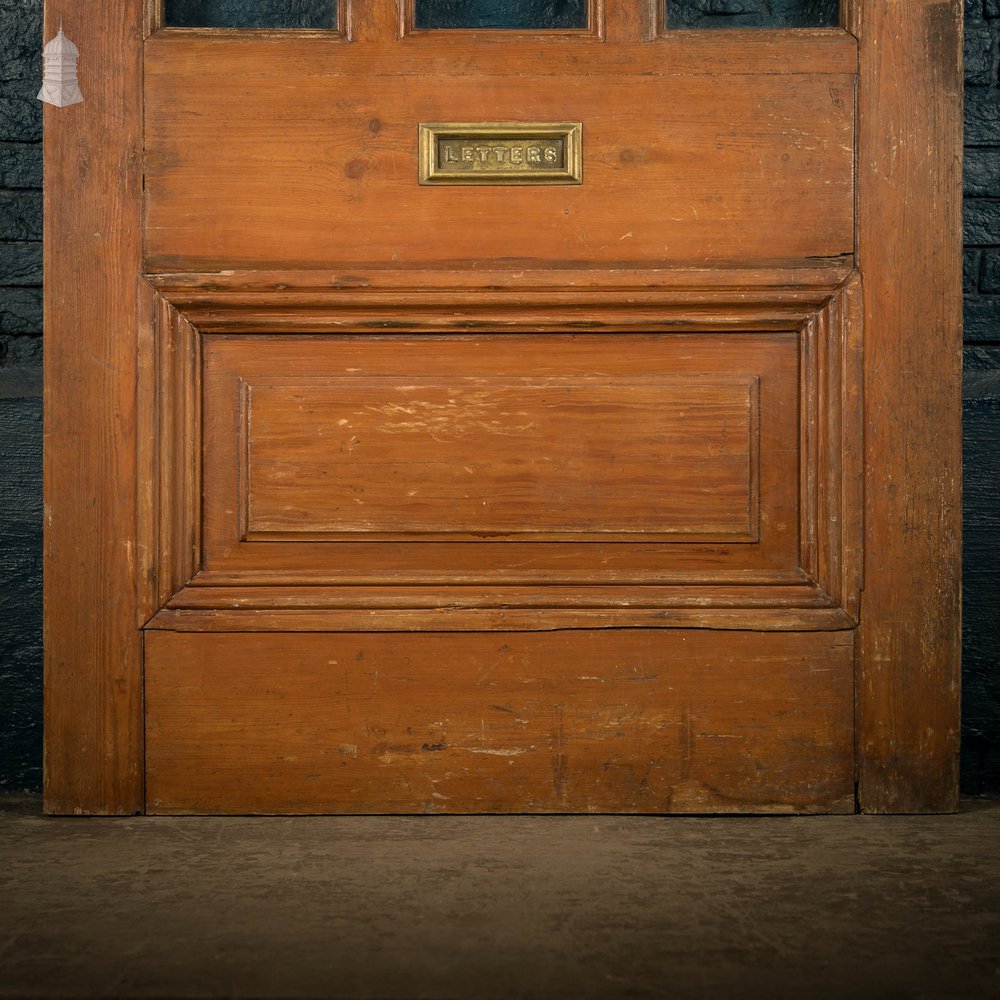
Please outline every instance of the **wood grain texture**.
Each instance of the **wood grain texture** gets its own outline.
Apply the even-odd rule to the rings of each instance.
[[[425,573],[455,573],[455,583],[470,573],[497,583],[545,574],[556,580],[570,559],[597,583],[602,568],[630,568],[647,584],[665,573],[709,567],[700,558],[707,551],[729,554],[733,568],[793,569],[798,563],[797,426],[798,336],[790,333],[753,336],[702,335],[613,339],[595,335],[434,338],[207,338],[204,392],[204,568],[209,571],[257,570],[276,582],[306,573],[317,583],[362,573],[397,583],[415,583],[403,567],[407,548]],[[696,393],[723,388],[704,372],[712,369],[742,391],[742,415],[714,428],[699,417]],[[598,407],[590,445],[579,416],[554,429],[534,410],[527,384],[558,395],[561,405]],[[251,427],[274,410],[296,440],[267,444]],[[732,480],[718,496],[700,499],[716,455]],[[433,427],[399,427],[400,408],[439,417]],[[320,416],[311,378],[332,389],[330,415]],[[327,525],[302,523],[303,504],[323,504]],[[410,406],[382,399],[386,385],[409,386]],[[254,504],[298,522],[257,525]],[[694,440],[663,437],[670,420],[695,431]],[[685,416],[665,412],[663,393],[671,388]],[[483,392],[507,383],[501,409]],[[657,397],[644,426],[639,401]],[[436,484],[419,481],[436,461]],[[329,505],[343,507],[339,531]],[[628,413],[615,418],[621,397],[629,402]],[[719,522],[714,527],[702,517],[714,509]],[[554,479],[545,464],[554,462],[562,469]],[[434,375],[436,394],[420,386]]]
[[[866,564],[858,665],[859,805],[866,812],[931,812],[955,809],[958,785],[960,623],[961,327],[961,3],[956,0],[851,0],[846,4],[848,23],[861,45],[858,253],[865,286],[866,370]]]
[[[238,267],[309,267],[318,262],[384,261],[400,267],[431,263],[467,268],[517,262],[571,261],[591,264],[832,257],[853,249],[854,65],[837,49],[849,72],[825,73],[808,61],[814,47],[825,52],[832,40],[805,35],[787,47],[786,75],[754,71],[755,45],[718,39],[714,61],[703,50],[701,72],[691,74],[665,39],[630,45],[559,41],[484,46],[452,39],[442,31],[391,45],[316,46],[313,39],[262,39],[259,45],[186,35],[150,39],[146,52],[146,238],[150,270],[220,270]],[[583,123],[583,184],[567,186],[469,189],[418,185],[417,136],[419,123],[512,121]],[[738,72],[727,46],[743,57]]]
[[[246,37],[223,31],[157,30],[146,43],[150,72],[196,74],[209,71],[226,77],[246,66],[248,59],[258,53],[263,64],[284,75],[303,70],[306,64],[331,77],[355,77],[375,67],[387,75],[474,76],[497,69],[508,71],[512,61],[547,76],[561,76],[580,68],[581,57],[594,65],[596,72],[693,75],[716,73],[727,75],[856,75],[858,55],[856,38],[842,29],[748,31],[726,36],[716,31],[666,31],[651,44],[633,44],[640,20],[632,3],[615,4],[624,37],[597,44],[584,34],[543,39],[514,32],[440,33],[420,32],[399,41],[395,37],[400,20],[393,0],[358,0],[353,5],[355,26],[367,19],[372,25],[361,39],[356,28],[351,38],[363,44],[341,47],[336,34],[323,34],[339,50],[334,54],[322,46],[305,44],[315,38],[289,31],[253,32],[253,53],[246,52]]]
[[[852,274],[822,308],[807,320],[802,329],[801,372],[802,437],[800,466],[801,567],[857,622],[863,581],[864,509],[863,307],[859,274]]]
[[[687,266],[638,268],[620,262],[601,269],[585,266],[504,268],[488,265],[473,271],[356,265],[345,270],[314,267],[295,271],[172,272],[147,276],[151,286],[202,333],[428,333],[481,331],[522,333],[599,331],[609,333],[742,330],[759,332],[796,330],[825,307],[853,273],[851,255],[819,261],[781,261],[781,266],[764,267],[759,262],[730,267]]]
[[[62,109],[45,107],[45,602],[45,809],[52,813],[132,814],[143,808],[141,643],[138,627],[136,437],[137,318],[135,281],[140,267],[141,5],[92,0],[49,13],[45,37],[55,35],[60,19],[86,59],[85,103]]]
[[[172,595],[162,590],[150,627],[188,629],[537,629],[630,626],[829,630],[851,627],[856,619],[860,472],[844,434],[857,433],[860,366],[857,280],[838,262],[774,272],[738,269],[636,272],[623,286],[621,273],[568,269],[520,272],[506,288],[504,271],[474,276],[443,272],[362,271],[342,277],[321,272],[156,276],[151,279],[162,299],[152,333],[161,369],[159,388],[146,402],[160,413],[162,466],[160,513],[165,535],[184,540],[171,564],[169,543],[161,541],[160,581],[185,581]],[[285,501],[269,503],[272,516],[295,508],[301,455],[312,454],[312,500],[327,506],[352,453],[329,449],[343,415],[323,433],[323,417],[293,385],[320,387],[333,407],[353,392],[366,420],[372,387],[394,382],[414,390],[431,379],[443,386],[510,384],[618,385],[648,393],[650,379],[706,379],[705,372],[755,383],[763,459],[753,458],[754,537],[662,536],[610,532],[611,521],[575,537],[513,522],[503,534],[454,535],[453,504],[431,505],[438,531],[406,532],[413,500],[394,477],[357,476],[359,489],[381,496],[383,513],[397,508],[394,534],[367,524],[331,533],[335,525],[273,524],[251,528],[249,474],[246,392],[265,385],[282,421],[301,428],[297,446],[270,448],[270,484],[257,469],[257,489],[281,488]],[[536,323],[554,329],[579,297],[605,334],[536,336]],[[547,433],[537,449],[517,447],[496,434],[476,450],[524,464],[561,444]],[[276,298],[267,323],[281,323],[284,335],[200,336],[186,317],[212,329],[249,331]],[[364,334],[319,338],[288,335],[313,329],[317,320]],[[690,456],[692,470],[711,459],[715,445],[705,438]],[[380,458],[379,434],[364,432],[366,463]],[[636,336],[622,332],[632,324],[651,329],[657,315],[670,331]],[[617,461],[629,458],[632,436],[626,428],[614,450]],[[684,476],[683,470],[644,460],[654,476]],[[424,443],[396,458],[427,464]],[[415,329],[421,336],[371,335],[372,323],[380,330]],[[485,325],[490,335],[447,334]],[[183,486],[205,469],[201,488]],[[465,490],[487,487],[469,475]]]
[[[148,15],[145,72],[140,73],[142,9],[89,0],[70,30],[93,70],[84,105],[47,112],[47,358],[47,809],[123,813],[143,808],[140,624],[148,621],[150,736],[161,809],[248,808],[256,772],[262,809],[434,808],[438,801],[420,774],[455,783],[451,809],[623,807],[639,811],[848,809],[852,800],[851,689],[855,682],[860,805],[871,812],[952,808],[957,760],[959,3],[955,0],[848,0],[843,31],[663,34],[649,4],[598,5],[605,42],[581,35],[535,39],[409,31],[404,8],[389,0],[345,6],[345,35],[263,34],[161,30]],[[238,463],[239,383],[291,377],[361,375],[372,399],[386,374],[464,382],[483,343],[499,380],[590,379],[591,404],[612,405],[603,451],[623,417],[592,380],[624,376],[632,402],[651,404],[650,380],[711,375],[760,381],[760,541],[528,541],[338,542],[283,541],[288,504],[271,496],[269,522],[255,541]],[[585,183],[577,188],[472,191],[416,185],[416,124],[420,120],[527,119],[584,120]],[[482,691],[520,710],[535,743],[505,743],[514,731],[483,732]],[[321,752],[355,731],[360,770],[322,770]],[[331,661],[360,653],[380,663],[382,680],[331,674]],[[483,751],[491,770],[458,765],[478,721]],[[629,696],[616,667],[639,664],[649,698]],[[150,287],[140,288],[140,206],[145,208]],[[442,710],[458,727],[440,749],[428,730]],[[542,531],[577,530],[606,516],[592,511],[589,523],[540,519]],[[378,740],[358,722],[373,707],[388,720]],[[584,363],[562,347],[589,339],[603,348]],[[331,498],[316,494],[309,508],[329,531]],[[267,475],[275,479],[286,438],[268,444]],[[472,532],[500,528],[465,511],[456,523]],[[144,78],[148,128],[140,128],[139,78]],[[578,686],[598,678],[605,696],[592,698]],[[430,349],[437,373],[411,363]],[[145,140],[145,205],[138,158]],[[859,614],[857,675],[850,671]],[[537,680],[539,697],[515,702]]]
[[[216,617],[254,629],[265,619],[308,629],[325,606],[327,628],[522,628],[710,624],[717,611],[721,627],[845,627],[845,621],[798,570],[797,411],[799,336],[788,334],[643,337],[561,336],[329,338],[210,336],[204,339],[204,567],[168,606],[203,624],[206,597],[190,592],[215,586]],[[725,457],[733,448],[727,437],[741,443],[738,495],[693,504],[707,510],[716,501],[738,518],[744,534],[725,538],[702,523],[687,525],[695,534],[677,539],[644,518],[680,510],[687,492],[699,497],[713,449]],[[587,435],[578,416],[528,446],[510,432],[531,406],[528,383],[571,402],[570,389],[598,407],[602,435],[611,430],[614,441],[578,452]],[[413,403],[454,399],[456,409],[437,430],[448,438],[437,446],[424,427],[408,447],[399,445],[397,410],[385,413],[384,385],[409,385]],[[666,413],[654,406],[645,443],[635,393],[663,392],[663,379],[686,393],[685,421],[700,431],[687,453],[661,436]],[[713,391],[723,376],[743,391],[741,426],[711,428],[698,422],[692,391],[714,367]],[[265,444],[264,463],[256,461],[249,412],[258,384],[297,440]],[[275,515],[291,516],[306,503],[346,508],[341,517],[365,516],[365,523],[292,524],[255,526],[255,496]],[[465,458],[437,459],[439,496],[411,497],[423,487],[404,463],[417,461],[424,476],[437,448],[453,445],[456,428],[472,437]],[[480,394],[496,384],[517,385],[498,411],[457,403],[465,387]],[[616,491],[611,480],[638,476],[666,491],[668,474],[675,494],[643,510],[639,485]],[[577,471],[541,481],[530,463],[557,460],[564,446],[576,453]],[[317,376],[331,393],[329,406],[352,406],[317,421],[317,402],[305,389]],[[624,392],[629,401],[629,426],[618,428],[612,418]],[[467,522],[504,506],[514,504],[503,523]],[[681,577],[689,591],[657,591],[652,585]],[[419,387],[430,378],[451,392],[440,399]],[[581,522],[589,504],[609,496],[615,501]],[[597,470],[594,448],[613,459],[613,466]],[[749,587],[748,569],[775,589]],[[366,467],[351,477],[352,454]],[[490,595],[485,605],[475,588]]]
[[[356,635],[212,635],[159,632],[147,633],[148,809],[155,813],[550,812],[850,812],[853,808],[853,632],[797,634],[638,631],[621,633]]]
[[[202,467],[201,430],[202,339],[198,331],[145,281],[140,283],[140,301],[144,310],[140,327],[139,426],[138,461],[140,492],[141,559],[140,576],[143,582],[142,621],[146,620],[198,571],[202,556],[201,499]]]
[[[395,595],[396,607],[337,608],[323,592],[305,595],[302,603],[326,601],[326,606],[316,610],[288,606],[301,592],[284,595],[284,603],[264,588],[244,594],[231,588],[212,591],[199,587],[184,588],[170,605],[157,613],[148,623],[148,629],[182,632],[339,632],[411,633],[431,631],[472,632],[482,633],[507,631],[542,632],[593,629],[619,630],[635,628],[778,632],[828,632],[854,629],[856,621],[811,586],[782,589],[768,587],[764,595],[749,588],[739,595],[739,607],[642,606],[618,599],[617,605],[607,601],[604,607],[586,608],[545,605],[546,594],[527,607],[477,607],[460,603],[461,593],[450,592],[434,607],[416,608],[413,594]],[[186,606],[190,603],[212,605],[206,610]]]
[[[758,386],[753,377],[534,376],[475,375],[438,377],[413,372],[403,376],[316,375],[240,382],[242,460],[236,471],[245,483],[245,537],[249,540],[329,539],[358,537],[449,538],[624,536],[624,540],[713,538],[735,541],[755,541],[758,519],[756,500]]]
[[[396,0],[342,0],[344,17],[348,37],[351,41],[362,42],[390,42],[402,35],[404,28],[402,5]]]

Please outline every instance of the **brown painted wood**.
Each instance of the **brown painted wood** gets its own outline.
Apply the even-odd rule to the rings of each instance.
[[[854,628],[856,621],[813,587],[791,588],[778,592],[772,587],[762,596],[751,591],[737,596],[740,607],[733,609],[718,606],[711,608],[608,606],[592,608],[547,607],[541,599],[525,607],[483,607],[455,602],[457,595],[451,591],[439,598],[436,607],[415,608],[412,596],[396,597],[397,607],[336,608],[326,593],[304,595],[294,590],[284,596],[284,607],[262,608],[261,603],[275,604],[273,593],[234,593],[233,589],[216,590],[194,587],[183,590],[169,606],[156,614],[146,625],[151,630],[214,632],[407,632],[444,631],[467,632],[546,632],[570,629],[677,628],[812,632],[829,632]],[[298,597],[307,605],[310,599],[329,605],[318,611],[293,606]],[[367,596],[364,590],[354,591],[349,598],[355,601]],[[212,605],[208,611],[196,607],[202,603]]]
[[[601,269],[571,266],[554,268],[549,261],[515,269],[446,269],[358,267],[345,270],[185,272],[149,275],[149,283],[201,333],[342,333],[512,331],[637,332],[751,330],[796,331],[826,306],[852,275],[853,257],[816,261],[784,261],[773,267],[744,261],[742,266],[633,267],[620,263]]]
[[[725,35],[715,31],[667,31],[650,44],[616,43],[614,39],[596,46],[592,38],[580,33],[555,38],[509,31],[464,31],[422,32],[398,42],[391,39],[393,16],[382,13],[386,0],[358,0],[355,17],[362,16],[362,5],[384,25],[362,44],[343,47],[336,33],[322,32],[324,45],[308,46],[314,32],[282,31],[253,31],[253,54],[259,53],[263,65],[285,75],[306,71],[327,73],[333,78],[352,78],[375,66],[383,75],[478,76],[485,70],[510,67],[512,59],[542,76],[562,76],[575,68],[584,54],[598,72],[693,75],[853,75],[857,74],[857,42],[851,34],[839,29],[749,31]],[[227,30],[169,29],[155,32],[145,43],[150,72],[195,75],[206,72],[206,64],[219,76],[229,76],[247,65],[246,35]],[[639,23],[626,11],[621,12],[622,22]],[[337,47],[336,53],[327,51],[327,42]],[[628,0],[618,6],[637,7]]]
[[[347,34],[352,41],[365,42],[385,42],[393,40],[402,35],[404,30],[403,7],[395,0],[346,0],[342,9],[347,27]]]
[[[175,537],[192,540],[205,525],[203,558],[179,555],[190,577],[149,624],[156,628],[419,629],[647,626],[828,630],[854,626],[859,582],[854,561],[841,553],[856,550],[861,508],[850,500],[860,473],[839,432],[855,403],[860,388],[856,280],[836,287],[844,271],[833,267],[777,273],[697,270],[639,275],[628,290],[567,270],[523,276],[517,296],[468,287],[461,275],[425,274],[424,304],[410,306],[392,273],[355,275],[347,283],[283,276],[285,324],[309,330],[316,316],[374,315],[389,328],[411,325],[436,333],[446,321],[461,331],[481,304],[503,337],[203,337],[164,302],[158,311],[163,367],[159,404],[163,454],[177,456],[161,500],[161,522],[188,518]],[[759,512],[753,533],[746,538],[599,532],[556,535],[525,522],[521,531],[482,538],[448,532],[299,531],[249,531],[249,484],[245,395],[256,384],[340,384],[391,377],[411,387],[433,374],[444,382],[555,379],[647,384],[650,376],[704,380],[706,371],[757,384],[760,459],[750,489]],[[245,276],[156,278],[157,287],[205,325],[244,330],[269,292],[244,292]],[[715,329],[714,334],[539,336],[520,332],[546,314],[552,324],[575,294],[601,305],[609,330],[621,330],[637,308],[652,308],[679,328]],[[330,456],[328,434],[312,442],[316,413],[299,402],[288,412],[302,415],[301,447]],[[206,471],[202,488],[171,493],[171,484],[185,484],[189,472]],[[281,448],[273,458],[282,477],[299,449]],[[798,468],[811,471],[804,507],[796,498]],[[392,497],[396,486],[368,475],[363,486]],[[195,398],[205,437],[183,418]],[[522,464],[532,450],[508,445],[508,461]],[[810,545],[807,571],[799,567],[799,540]],[[700,456],[691,454],[691,482],[697,490]],[[368,453],[379,459],[378,437],[365,434]],[[623,433],[617,456],[626,462],[631,444]],[[167,559],[158,578],[180,579]],[[769,324],[787,329],[783,334],[760,334]],[[336,458],[325,473],[337,477],[342,460]],[[206,507],[188,506],[203,493]],[[401,517],[412,501],[401,496]],[[482,451],[501,455],[489,441]]]
[[[730,546],[735,564],[794,568],[798,545],[796,419],[799,338],[794,334],[611,339],[592,335],[540,337],[528,334],[498,338],[386,339],[206,338],[204,391],[204,568],[209,571],[256,567],[272,574],[287,568],[328,580],[342,560],[323,542],[362,545],[375,571],[384,574],[407,545],[421,548],[424,568],[447,572],[454,543],[481,550],[486,578],[524,561],[527,545],[533,575],[584,546],[581,565],[600,566],[612,546],[618,567],[644,565],[628,554],[638,542],[659,543],[645,564],[663,571],[700,565],[687,542]]]
[[[554,34],[413,31],[405,3],[348,1],[340,32],[225,32],[159,28],[159,13],[95,1],[71,31],[88,66],[85,104],[47,113],[47,804],[50,811],[127,812],[143,808],[142,735],[146,727],[150,807],[158,811],[846,811],[857,780],[868,811],[948,809],[954,802],[957,719],[958,0],[849,0],[843,31],[665,32],[658,2],[594,3],[591,30]],[[421,188],[417,183],[417,122],[509,118],[584,122],[584,184],[549,188]],[[146,702],[141,703],[140,625],[146,626]]]
[[[355,539],[464,539],[618,537],[625,540],[706,538],[755,542],[758,530],[757,471],[759,463],[758,382],[754,377],[662,374],[643,376],[465,374],[427,375],[424,367],[401,375],[273,375],[238,385],[240,456],[235,471],[242,487],[243,537],[250,541]]]
[[[853,631],[805,635],[642,631],[616,632],[327,635],[216,635],[156,632],[147,634],[148,807],[151,812],[685,812],[848,812],[853,810]]]
[[[296,36],[254,42],[169,34],[147,44],[145,86],[148,111],[145,154],[148,267],[153,270],[309,267],[320,261],[489,266],[499,261],[645,262],[830,257],[852,253],[853,235],[854,62],[825,35],[789,41],[784,72],[757,72],[754,47],[719,37],[712,57],[702,48],[695,73],[676,38],[622,45],[580,39],[482,45],[434,31],[390,45],[321,46]],[[417,183],[415,144],[420,122],[485,122],[584,120],[584,184],[546,187],[428,188]],[[835,58],[846,72],[824,72],[810,62],[813,47]],[[734,47],[745,57],[735,69]],[[449,69],[434,66],[445,55]]]
[[[61,20],[85,60],[84,103],[61,109],[45,106],[45,509],[44,573],[45,577],[45,809],[51,813],[129,814],[143,808],[141,684],[141,646],[138,616],[138,550],[135,451],[137,344],[136,276],[140,268],[141,7],[101,0],[48,13],[45,38],[57,32]]]
[[[867,440],[866,557],[858,672],[859,802],[866,812],[944,811],[956,808],[958,783],[960,629],[961,323],[961,4],[956,0],[852,0],[847,6],[849,21],[861,44],[858,250],[865,286]]]

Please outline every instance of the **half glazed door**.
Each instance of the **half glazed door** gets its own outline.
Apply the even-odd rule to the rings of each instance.
[[[647,0],[566,4],[563,20],[499,31],[439,25],[435,3],[343,0],[325,23],[275,31],[178,27],[154,8],[143,29],[114,3],[94,1],[76,25],[85,103],[47,113],[48,255],[48,805],[51,810],[181,812],[829,812],[949,808],[955,794],[957,614],[959,3],[847,2],[841,29],[678,33]]]

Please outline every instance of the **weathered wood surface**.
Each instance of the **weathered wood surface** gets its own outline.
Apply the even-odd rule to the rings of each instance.
[[[241,267],[303,267],[385,262],[401,267],[431,262],[470,267],[533,261],[571,261],[593,265],[645,262],[835,257],[853,250],[855,46],[847,34],[832,32],[774,41],[771,49],[724,38],[689,55],[673,38],[631,46],[556,40],[498,46],[434,34],[383,45],[316,45],[312,38],[242,40],[169,33],[151,38],[146,51],[146,245],[150,270],[223,270]],[[416,143],[419,123],[512,121],[583,121],[583,185],[508,188],[421,187],[417,182]],[[775,48],[788,56],[783,68],[770,61]]]
[[[152,283],[175,305],[209,329],[254,330],[254,318],[275,296],[286,332],[311,331],[317,318],[353,329],[415,327],[420,337],[204,337],[163,301],[156,313],[163,372],[147,405],[159,415],[166,473],[161,476],[161,610],[150,619],[150,627],[207,630],[314,629],[351,630],[654,626],[826,630],[852,627],[857,617],[860,472],[856,455],[860,330],[856,279],[846,281],[842,263],[772,272],[738,269],[637,272],[626,280],[617,272],[565,269],[522,272],[504,289],[504,272],[487,273],[481,289],[469,275],[427,271],[415,276],[378,269],[339,278],[318,272],[273,276],[282,291],[268,294],[261,274],[159,276]],[[648,387],[650,377],[698,384],[708,378],[740,379],[756,386],[750,530],[744,537],[637,533],[610,521],[573,534],[532,523],[533,510],[561,499],[561,483],[549,480],[549,499],[529,466],[560,441],[546,434],[536,450],[469,424],[482,459],[519,464],[519,530],[471,533],[452,521],[454,503],[438,504],[436,525],[410,523],[412,500],[388,473],[379,433],[354,434],[344,453],[330,445],[342,425],[315,434],[317,411],[286,389],[292,385],[338,384],[331,406],[358,380],[382,386],[387,378],[414,391],[431,377],[449,385],[534,382]],[[370,489],[395,527],[287,524],[281,531],[250,530],[254,492],[279,489],[292,511],[299,491],[323,505],[358,446],[368,471],[347,507],[362,507]],[[267,384],[282,421],[298,430],[301,448],[277,448],[271,462],[252,472],[246,396],[259,384]],[[676,491],[703,495],[700,468],[733,445],[703,435],[686,463],[667,446],[642,461],[644,478],[670,476]],[[551,324],[579,297],[591,303],[601,334],[539,337],[523,331]],[[634,337],[621,332],[631,322],[649,323],[666,314],[678,328],[713,332]],[[596,493],[614,487],[613,477],[596,473],[581,451],[576,477]],[[638,442],[628,427],[614,447],[616,463],[627,463]],[[424,443],[396,457],[424,472]],[[490,336],[440,335],[472,323],[488,325]],[[311,485],[296,472],[298,452],[313,454]],[[205,485],[190,490],[184,484],[204,466]],[[661,414],[649,413],[649,434],[660,434]],[[635,503],[623,496],[625,519],[635,521]],[[580,447],[567,419],[565,447]],[[495,502],[494,491],[481,488],[478,504]],[[438,483],[454,493],[462,484],[449,476]],[[664,510],[683,500],[661,491]],[[355,409],[369,419],[368,403],[359,397]],[[485,422],[492,431],[506,429],[503,420]],[[477,488],[471,473],[463,490]],[[395,434],[385,444],[398,452]]]
[[[662,573],[710,568],[703,559],[745,568],[795,569],[798,549],[798,338],[796,334],[632,337],[625,342],[594,335],[544,337],[526,335],[495,338],[206,338],[204,390],[204,567],[208,572],[255,568],[279,582],[283,570],[292,579],[306,573],[316,583],[359,574],[406,583],[406,563],[419,573],[457,573],[456,579],[515,580],[552,578],[571,560],[570,574],[600,582],[602,568],[635,571],[637,579],[650,584]],[[699,400],[706,391],[725,395],[724,420],[699,413]],[[531,386],[560,407],[553,423],[533,400]],[[322,541],[344,543],[335,555]]]
[[[850,812],[853,808],[853,632],[768,634],[633,630],[613,633],[299,635],[215,635],[160,632],[147,633],[148,771],[150,812],[640,812]]]
[[[866,521],[865,578],[858,665],[859,805],[867,812],[912,812],[952,810],[957,802],[958,770],[960,643],[961,393],[961,4],[956,0],[852,0],[847,5],[849,24],[861,40],[858,255],[865,288]]]
[[[138,617],[138,505],[135,461],[137,345],[136,278],[140,269],[141,125],[141,5],[94,0],[85,5],[48,12],[46,38],[56,34],[61,16],[66,31],[87,56],[86,101],[68,108],[45,107],[45,510],[45,810],[54,813],[134,814],[143,807],[142,742],[142,656]]]
[[[954,802],[957,722],[957,295],[958,3],[851,0],[847,31],[661,37],[643,4],[608,7],[607,42],[413,33],[391,1],[349,7],[344,36],[206,34],[155,30],[146,42],[145,269],[161,273],[135,296],[139,271],[139,16],[97,1],[75,30],[95,68],[87,104],[61,113],[49,161],[52,274],[48,478],[50,497],[49,809],[121,813],[143,807],[138,622],[147,622],[149,787],[162,811],[434,809],[438,789],[452,809],[849,810],[856,777],[866,810],[946,809]],[[313,397],[313,430],[362,416],[368,441],[381,425],[361,397],[384,405],[386,382],[419,386],[415,402],[438,403],[442,386],[492,378],[491,419],[512,430],[514,386],[541,385],[562,424],[574,404],[593,408],[559,446],[590,509],[556,512],[554,476],[511,487],[513,452],[501,454],[481,497],[441,473],[453,456],[432,451],[427,478],[455,518],[392,509],[391,466],[412,458],[397,448],[356,455],[359,482],[382,479],[381,500],[345,530],[305,413],[278,391],[318,374],[344,390]],[[416,123],[512,118],[585,122],[584,185],[538,189],[421,189],[416,182]],[[662,541],[667,521],[693,526],[696,454],[661,470],[651,456],[667,378],[756,385],[759,422],[699,417],[709,471],[728,456],[752,468],[747,489],[706,500],[712,530],[681,544]],[[647,415],[633,426],[632,477],[672,493],[662,510],[634,490],[627,518],[608,514],[609,499],[583,494],[625,423],[614,380]],[[524,712],[526,747],[484,726],[483,695]],[[760,512],[745,541],[708,537],[733,518],[734,503]],[[861,409],[864,405],[866,589],[860,603]],[[240,418],[254,383],[271,393],[269,424]],[[639,525],[643,541],[580,540],[603,520],[620,535]],[[381,665],[375,676],[330,671],[358,653]],[[461,447],[489,455],[495,442],[481,429]],[[620,675],[638,664],[645,685],[634,699]],[[440,750],[428,728],[447,719],[457,727]],[[280,492],[290,444],[296,497]],[[860,766],[855,774],[852,699],[855,688]],[[324,769],[342,742],[359,753]],[[480,766],[452,766],[475,745]],[[535,514],[537,541],[518,535]],[[576,401],[552,403],[557,383]]]
[[[796,331],[825,307],[839,288],[849,292],[853,258],[849,256],[813,261],[743,262],[735,266],[626,267],[552,266],[552,262],[514,269],[492,266],[473,269],[366,267],[280,271],[177,272],[149,275],[149,284],[202,333],[380,333],[555,332],[654,333],[696,331]]]
[[[382,74],[474,77],[495,68],[508,73],[513,65],[532,66],[536,74],[557,77],[579,67],[583,58],[599,72],[692,75],[718,74],[745,76],[855,75],[857,68],[857,41],[848,33],[839,29],[751,31],[729,36],[714,32],[667,32],[650,44],[634,44],[646,30],[635,16],[625,9],[609,20],[610,43],[596,45],[586,36],[540,39],[534,32],[527,36],[514,32],[465,34],[461,32],[429,33],[397,41],[399,21],[382,0],[365,0],[355,5],[353,38],[365,45],[347,46],[335,33],[323,32],[320,46],[310,45],[317,37],[293,31],[254,31],[253,54],[259,53],[264,71],[291,75],[312,67],[328,76],[354,78],[375,67]],[[230,31],[168,30],[154,32],[145,45],[152,73],[197,75],[208,71],[229,76],[247,66],[246,38]]]
[[[757,535],[758,383],[754,376],[604,375],[424,375],[419,370],[403,375],[273,375],[239,383],[239,440],[243,450],[236,471],[244,487],[245,538],[255,540],[379,537],[464,538],[622,536],[626,539],[754,541]]]

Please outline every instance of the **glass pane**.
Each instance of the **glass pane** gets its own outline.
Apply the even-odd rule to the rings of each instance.
[[[524,30],[583,29],[588,26],[588,0],[415,0],[415,28],[430,29],[520,29]]]
[[[839,0],[666,0],[667,26],[673,28],[753,27],[774,28],[817,27],[836,27],[839,23]]]
[[[225,28],[260,29],[331,29],[337,27],[337,0],[165,0],[164,24],[171,27]]]

